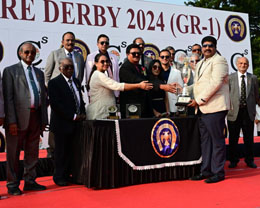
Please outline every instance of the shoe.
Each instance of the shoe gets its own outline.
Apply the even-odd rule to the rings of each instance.
[[[37,191],[46,190],[46,187],[35,182],[31,183],[26,183],[26,181],[23,189],[25,191],[33,191],[31,190]]]
[[[235,162],[230,162],[229,166],[227,167],[232,168],[233,168],[237,167],[237,163]]]
[[[17,196],[22,194],[22,191],[17,187],[13,187],[15,188],[8,188],[8,194],[12,195]]]
[[[195,181],[202,180],[208,178],[208,177],[201,174],[193,176],[189,179]]]
[[[205,183],[216,183],[221,181],[225,179],[225,177],[223,176],[214,175],[210,177],[205,180]]]
[[[246,164],[248,165],[247,166],[251,168],[257,168],[257,166],[254,162],[250,162]]]
[[[62,180],[56,181],[54,179],[54,183],[59,186],[68,186],[68,183],[66,181]]]

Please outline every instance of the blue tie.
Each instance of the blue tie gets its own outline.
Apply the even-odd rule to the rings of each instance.
[[[30,81],[33,91],[34,97],[34,107],[37,109],[39,106],[39,96],[37,87],[35,81],[33,77],[32,70],[31,66],[29,66],[27,67]]]
[[[66,55],[68,55],[68,57],[72,59],[73,62],[72,53],[70,52]],[[75,69],[75,67],[73,73],[72,77],[75,78],[76,78]]]

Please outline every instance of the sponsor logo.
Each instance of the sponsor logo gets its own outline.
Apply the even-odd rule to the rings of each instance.
[[[246,25],[244,21],[240,16],[235,15],[231,15],[226,19],[225,28],[226,33],[230,39],[236,42],[238,42],[244,40],[246,36],[247,32],[247,30]]]
[[[178,129],[174,122],[172,120],[164,118],[157,121],[152,130],[151,136],[151,140],[153,148],[157,155],[163,158],[169,158],[173,156],[177,151],[179,147],[180,142],[180,138]]]
[[[76,39],[75,41],[75,45],[74,50],[75,50],[82,54],[82,55],[84,59],[85,62],[87,58],[87,56],[90,52],[90,51],[86,43],[79,39]]]

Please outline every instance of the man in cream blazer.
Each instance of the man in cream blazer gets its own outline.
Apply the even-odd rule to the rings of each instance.
[[[204,57],[196,66],[194,85],[190,86],[189,89],[193,89],[194,98],[190,105],[196,107],[196,111],[199,117],[199,126],[201,137],[201,145],[202,157],[201,174],[192,177],[191,180],[199,180],[206,179],[205,183],[214,183],[225,179],[224,167],[226,155],[225,142],[225,136],[224,132],[225,126],[225,118],[230,107],[229,89],[228,80],[228,65],[226,59],[216,53],[216,48],[217,42],[215,38],[210,36],[202,38],[202,50]]]

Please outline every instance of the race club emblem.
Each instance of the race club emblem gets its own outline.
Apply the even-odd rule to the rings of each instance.
[[[240,16],[234,15],[230,15],[227,19],[225,25],[225,29],[226,33],[230,39],[236,42],[238,42],[244,40],[246,36],[247,30],[246,25],[244,21]]]

